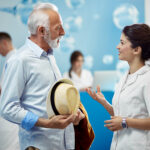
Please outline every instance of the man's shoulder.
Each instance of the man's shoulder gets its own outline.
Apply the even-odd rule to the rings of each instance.
[[[17,50],[16,51],[14,55],[12,56],[11,57],[7,62],[7,64],[18,63],[26,61],[30,54],[31,55],[32,54],[29,48],[30,47],[28,47],[25,45],[24,45]]]

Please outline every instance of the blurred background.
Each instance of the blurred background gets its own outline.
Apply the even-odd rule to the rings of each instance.
[[[129,25],[136,23],[146,23],[150,25],[150,0],[12,0],[0,0],[0,31],[4,31],[9,33],[12,37],[14,46],[18,49],[19,47],[23,45],[27,37],[29,36],[27,26],[27,19],[35,4],[39,2],[50,2],[56,4],[58,7],[63,20],[63,22],[66,34],[61,43],[60,48],[55,50],[54,53],[56,60],[62,74],[68,70],[70,66],[69,58],[71,53],[75,50],[80,50],[84,55],[84,68],[90,70],[92,73],[94,78],[93,85],[94,88],[97,84],[101,84],[101,87],[107,99],[111,102],[115,85],[124,72],[128,69],[128,65],[124,62],[118,60],[118,53],[116,47],[119,42],[120,38],[121,32],[124,26]],[[85,93],[81,91],[81,99],[88,112],[90,120],[95,132],[96,137],[91,149],[96,150],[100,149],[105,150],[109,149],[111,141],[112,136],[112,132],[111,132],[104,128],[104,120],[109,119],[108,113],[99,105],[94,101],[90,100],[91,98]],[[3,66],[5,59],[0,55],[0,75],[1,75]]]

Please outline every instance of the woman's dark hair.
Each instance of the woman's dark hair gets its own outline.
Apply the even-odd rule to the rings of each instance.
[[[128,26],[124,27],[123,32],[128,39],[131,43],[132,48],[136,48],[136,47],[140,46],[142,50],[141,57],[143,61],[144,59],[144,61],[149,59],[150,57],[150,27],[148,25],[144,24],[135,24]]]
[[[71,74],[73,62],[74,63],[80,55],[81,56],[83,57],[83,54],[79,51],[77,50],[75,51],[71,54],[70,60],[71,66],[69,70],[69,77],[72,78]]]

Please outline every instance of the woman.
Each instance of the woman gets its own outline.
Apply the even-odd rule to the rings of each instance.
[[[79,51],[74,51],[71,55],[70,61],[71,63],[71,67],[68,72],[64,74],[64,77],[67,78],[71,79],[76,87],[80,90],[85,91],[85,88],[93,86],[92,85],[92,81],[93,79],[91,74],[89,71],[85,70],[82,69],[83,61],[83,54]],[[85,116],[85,117],[80,123],[78,126],[74,126],[75,132],[75,150],[88,150],[90,147],[94,139],[95,135],[91,125],[88,118],[88,115],[83,105],[82,106],[81,102],[79,107],[82,112]]]
[[[123,30],[121,37],[120,43],[117,47],[119,54],[119,59],[127,61],[130,67],[128,72],[121,80],[117,86],[115,92],[112,103],[112,105],[108,103],[104,96],[101,92],[99,87],[97,87],[97,93],[93,92],[88,88],[87,91],[91,97],[100,103],[108,111],[111,116],[110,120],[105,121],[105,127],[114,132],[113,138],[111,146],[111,150],[150,150],[150,66],[145,65],[145,61],[150,58],[150,27],[145,24],[135,24],[130,26],[126,26]]]
[[[76,87],[81,91],[85,91],[86,88],[91,87],[92,87],[93,79],[92,75],[88,70],[82,69],[83,64],[84,60],[83,55],[80,51],[74,51],[71,55],[70,61],[71,63],[71,69],[70,67],[69,72],[65,73],[64,76],[66,78],[67,78],[71,79]]]

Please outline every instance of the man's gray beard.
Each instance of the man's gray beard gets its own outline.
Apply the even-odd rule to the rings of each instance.
[[[51,40],[51,36],[49,31],[45,31],[47,32],[45,36],[44,34],[44,38],[47,43],[52,49],[57,48],[59,48],[60,44],[56,41],[60,40],[61,38],[61,36],[55,39],[56,40]],[[59,42],[60,42],[61,41],[59,41]]]

